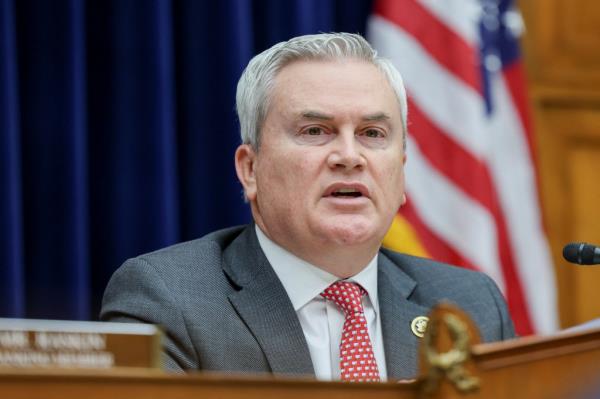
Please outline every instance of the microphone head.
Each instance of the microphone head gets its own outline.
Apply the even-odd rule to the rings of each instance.
[[[591,265],[596,264],[598,263],[596,259],[595,260],[596,248],[598,248],[594,245],[588,244],[584,244],[581,250],[581,254],[580,256],[582,265]]]
[[[566,245],[565,245],[563,249],[563,256],[565,260],[571,263],[579,263],[578,258],[578,254],[580,246],[581,248],[582,243],[570,243]]]
[[[571,263],[575,263],[583,265],[588,265],[596,263],[595,254],[596,247],[594,245],[583,243],[571,243],[566,245],[563,249],[563,255],[564,259]]]

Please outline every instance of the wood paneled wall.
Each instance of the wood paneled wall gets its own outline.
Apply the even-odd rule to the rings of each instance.
[[[524,52],[528,73],[537,148],[541,198],[545,222],[554,259],[558,286],[561,324],[566,327],[600,317],[600,266],[578,266],[567,263],[562,257],[562,246],[571,241],[586,241],[600,245],[600,0],[521,0],[519,4],[525,21]]]

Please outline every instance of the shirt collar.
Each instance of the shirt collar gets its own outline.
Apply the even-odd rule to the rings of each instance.
[[[323,292],[327,287],[340,278],[314,265],[299,258],[272,241],[255,225],[256,232],[259,244],[265,255],[284,287],[296,312],[300,309]],[[363,270],[346,280],[360,284],[368,292],[368,297],[376,313],[379,313],[377,283],[377,262],[378,254],[376,254]]]

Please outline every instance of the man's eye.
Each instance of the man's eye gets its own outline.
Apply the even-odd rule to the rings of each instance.
[[[336,137],[335,132],[333,129],[327,126],[315,125],[309,125],[307,126],[302,126],[294,135],[296,142],[301,144],[310,145],[323,145],[329,142]]]
[[[311,135],[313,136],[320,135],[324,133],[322,128],[318,127],[310,127],[305,130],[305,134]]]
[[[381,138],[385,137],[384,133],[381,131],[377,129],[368,129],[364,131],[363,135],[369,138]]]

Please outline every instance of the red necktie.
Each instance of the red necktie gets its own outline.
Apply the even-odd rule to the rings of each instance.
[[[338,281],[327,288],[321,295],[325,298],[334,302],[345,314],[345,318],[340,345],[340,362],[341,380],[357,382],[369,381],[376,382],[380,381],[379,373],[371,342],[369,337],[367,324],[361,299],[367,293],[359,284],[342,281]]]

